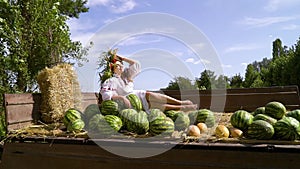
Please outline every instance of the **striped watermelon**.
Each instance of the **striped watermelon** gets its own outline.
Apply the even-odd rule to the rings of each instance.
[[[249,125],[247,130],[246,133],[246,137],[248,138],[262,140],[267,140],[272,138],[274,134],[274,130],[273,126],[269,123],[263,120],[255,120]]]
[[[82,116],[82,112],[74,108],[71,108],[67,110],[64,115],[63,120],[64,125],[67,127],[71,122],[76,120],[79,119],[83,118]]]
[[[126,129],[129,122],[132,118],[133,115],[139,113],[134,109],[122,109],[124,110],[120,111],[119,116],[121,119],[123,123],[123,125]]]
[[[97,104],[92,104],[88,105],[85,109],[83,113],[85,116],[85,121],[90,121],[88,120],[96,114],[100,114],[100,112],[99,105]]]
[[[238,110],[236,111],[231,115],[230,120],[232,126],[239,129],[243,130],[243,131],[247,129],[248,127],[252,122],[254,117],[248,112],[244,110]]]
[[[163,136],[167,135],[171,135],[174,131],[175,126],[173,120],[171,118],[162,116],[159,116],[154,119],[154,120],[149,123],[149,132],[153,135],[163,135]]]
[[[168,110],[164,112],[166,116],[170,118],[174,121],[176,120],[176,114],[177,114],[180,112],[176,110]]]
[[[88,130],[89,132],[98,133],[100,128],[99,125],[101,123],[105,122],[104,116],[101,114],[98,114],[94,115],[94,116],[90,118],[88,125]]]
[[[154,121],[152,120],[159,116],[163,116],[166,117],[166,115],[159,109],[150,109],[149,112],[148,116],[148,120],[149,122]]]
[[[180,112],[175,115],[176,120],[174,121],[175,127],[175,129],[180,131],[183,130],[184,130],[189,126],[190,122],[188,115],[187,116],[184,112]]]
[[[285,114],[285,116],[289,117],[293,117],[294,118],[300,122],[300,109],[295,109],[297,110],[290,111]]]
[[[142,103],[140,99],[137,95],[133,94],[130,94],[125,97],[130,101],[132,108],[138,111],[144,110],[143,109]]]
[[[111,115],[107,115],[105,116],[104,117],[104,118],[107,123],[113,130],[117,132],[118,131],[120,130],[123,124],[121,118],[117,117],[119,116]]]
[[[101,114],[105,115],[103,116],[108,115],[117,115],[119,114],[119,110],[118,105],[115,101],[111,100],[105,100],[104,102],[103,100],[100,106],[100,110]]]
[[[205,123],[209,128],[214,126],[215,124],[215,117],[213,112],[207,109],[201,109],[197,111],[196,124],[201,123]]]
[[[270,102],[265,105],[265,114],[266,114],[276,119],[280,119],[284,116],[286,112],[286,108],[282,103],[275,101],[271,102]]]
[[[295,140],[299,138],[300,132],[300,123],[295,118],[291,117],[283,117],[283,118],[277,121],[274,126],[275,132],[275,138],[283,140]]]
[[[256,114],[258,115],[254,116],[253,121],[259,120],[263,120],[271,124],[272,125],[273,125],[278,121],[276,119],[269,116],[265,114]]]
[[[89,124],[89,132],[96,134],[100,134],[107,135],[118,133],[116,132],[119,131],[123,124],[122,125],[122,121],[118,116],[112,115],[108,115],[104,116],[100,114],[96,114],[90,119]]]
[[[85,124],[83,120],[81,119],[77,119],[75,120],[70,122],[67,127],[67,131],[72,132],[78,132],[82,131],[82,130],[85,126]]]
[[[190,124],[197,124],[197,120],[196,122],[197,118],[198,110],[194,111],[192,111],[188,113],[189,121],[190,119]]]
[[[127,109],[128,107],[127,108],[123,100],[119,99],[116,99],[112,101],[115,101],[118,105],[119,112],[123,110],[123,109]]]
[[[258,114],[265,114],[265,107],[259,107],[257,108],[256,108],[254,112],[253,111],[252,115],[255,116]]]
[[[149,123],[147,113],[143,111],[139,111],[139,112],[135,114],[130,117],[130,121],[128,121],[127,126],[128,131],[133,132],[139,134],[145,134],[149,129]]]

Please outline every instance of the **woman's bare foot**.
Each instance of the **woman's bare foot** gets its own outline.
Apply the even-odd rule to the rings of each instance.
[[[193,102],[189,100],[184,100],[180,102],[182,103],[180,104],[185,105],[193,105]]]
[[[190,105],[182,105],[182,106],[181,110],[184,111],[196,110],[198,106],[197,104],[194,104]]]

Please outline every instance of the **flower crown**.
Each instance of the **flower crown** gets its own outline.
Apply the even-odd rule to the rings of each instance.
[[[106,79],[112,77],[113,73],[113,69],[115,65],[116,62],[119,61],[122,63],[122,58],[117,55],[117,53],[118,49],[110,49],[106,52],[102,52],[102,54],[100,58],[101,60],[99,66],[99,67],[103,69],[100,73],[100,79],[102,84]]]

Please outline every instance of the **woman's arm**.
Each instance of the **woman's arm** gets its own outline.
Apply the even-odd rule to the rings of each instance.
[[[124,57],[117,55],[117,56],[121,61],[125,61],[126,62],[130,64],[128,65],[132,65],[136,63],[137,63],[137,61],[126,57]]]
[[[122,100],[127,108],[131,108],[131,104],[130,101],[125,97],[127,96],[115,95],[113,97],[112,95],[112,100]]]

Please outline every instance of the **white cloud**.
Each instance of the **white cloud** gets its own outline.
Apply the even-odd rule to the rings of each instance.
[[[120,46],[126,46],[137,45],[144,44],[155,43],[163,41],[160,39],[162,38],[148,39],[144,38],[146,37],[140,37],[136,36],[128,38],[123,41],[117,44]]]
[[[281,28],[284,30],[295,30],[300,29],[300,25],[292,24],[284,26]]]
[[[232,65],[228,65],[222,64],[222,67],[225,68],[232,68]]]
[[[89,0],[87,5],[90,7],[95,6],[102,6],[106,7],[113,13],[125,13],[133,9],[137,6],[137,3],[133,0]]]
[[[196,60],[193,58],[189,58],[184,61],[188,63],[198,64],[202,63],[203,64],[207,64],[212,63],[210,61],[203,59]]]
[[[88,31],[96,28],[97,26],[98,25],[94,24],[93,25],[94,21],[90,19],[83,20],[75,19],[71,19],[67,21],[67,23],[70,28],[72,32],[84,31]]]
[[[88,0],[87,6],[91,7],[92,6],[96,6],[101,5],[105,6],[109,4],[110,0]]]
[[[287,8],[294,7],[298,4],[299,6],[300,2],[299,0],[269,0],[267,4],[264,8],[266,11],[273,12],[278,10],[281,9]]]
[[[238,52],[241,51],[253,50],[258,49],[261,47],[255,44],[238,44],[233,46],[232,46],[226,49],[225,49],[224,53]]]
[[[244,63],[246,62],[240,64],[243,66],[245,67],[250,63]]]
[[[274,24],[285,22],[297,19],[299,17],[295,16],[291,16],[289,17],[267,17],[257,18],[249,17],[245,17],[244,20],[243,20],[239,22],[240,24],[252,27],[263,27],[268,26]]]

